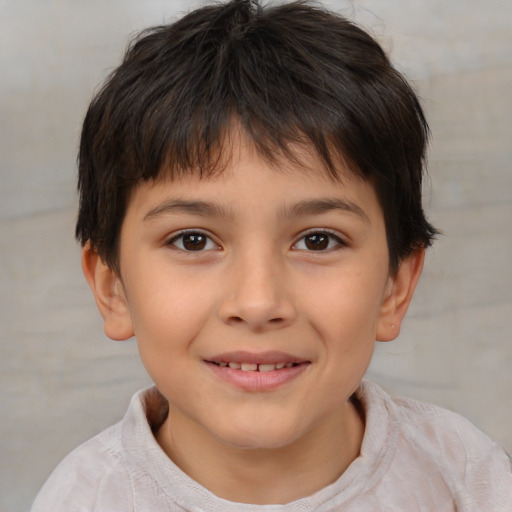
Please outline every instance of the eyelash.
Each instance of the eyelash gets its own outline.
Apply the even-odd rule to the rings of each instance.
[[[325,229],[314,229],[302,235],[300,239],[292,247],[299,250],[303,250],[309,252],[326,252],[348,246],[348,243],[338,234],[329,230]],[[314,235],[323,235],[328,237],[328,246],[325,248],[315,250],[306,248],[299,248],[297,247],[300,242],[305,241],[309,237]],[[335,245],[331,245],[334,239]]]
[[[337,234],[329,230],[323,229],[314,229],[302,235],[297,242],[293,244],[292,248],[298,250],[303,250],[307,252],[325,252],[348,246],[347,242],[344,240]],[[199,230],[186,230],[178,233],[167,241],[167,245],[173,246],[177,249],[186,252],[201,252],[215,248],[219,250],[219,247],[212,239],[209,235]],[[328,237],[327,243],[327,247],[322,247],[319,249],[312,249],[307,247],[303,248],[298,247],[299,243],[306,240],[308,237],[319,236],[319,235]],[[199,248],[195,250],[189,248],[187,249],[183,243],[183,239],[188,235],[191,236],[204,237],[204,243],[203,247],[199,241]],[[181,246],[176,243],[180,240],[182,241]],[[336,244],[333,246],[332,241]]]
[[[174,246],[175,248],[184,252],[202,252],[206,250],[210,250],[214,248],[218,249],[220,247],[212,239],[209,235],[199,230],[186,230],[178,233],[166,242],[167,245]],[[211,244],[214,247],[202,247],[198,250],[191,250],[186,248],[183,244],[183,240],[187,235],[192,236],[204,237],[205,241],[205,245]],[[177,243],[181,238],[182,242],[182,247],[178,246]]]

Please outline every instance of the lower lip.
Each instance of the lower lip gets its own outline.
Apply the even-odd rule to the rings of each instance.
[[[308,367],[310,363],[304,363],[288,368],[284,368],[267,372],[238,370],[227,367],[221,367],[213,363],[206,363],[218,378],[226,382],[245,391],[254,392],[263,392],[273,390],[292,381],[301,375]]]

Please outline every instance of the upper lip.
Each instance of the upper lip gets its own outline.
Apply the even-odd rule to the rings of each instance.
[[[227,352],[206,358],[205,360],[213,363],[230,362],[261,364],[295,363],[296,364],[307,362],[307,360],[284,352],[276,351],[267,351],[258,353],[245,351],[234,351],[230,352]]]

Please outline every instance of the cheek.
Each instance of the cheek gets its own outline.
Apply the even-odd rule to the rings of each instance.
[[[310,312],[310,320],[317,330],[324,333],[325,339],[334,339],[339,338],[343,345],[347,346],[369,338],[373,341],[375,337],[382,299],[381,279],[377,279],[375,275],[352,272],[342,272],[323,281],[323,286],[316,287],[316,291],[305,296],[305,309]]]
[[[189,279],[179,272],[167,273],[163,272],[158,275],[149,272],[145,274],[146,279],[140,279],[137,287],[132,290],[128,297],[135,335],[142,357],[156,357],[160,354],[165,354],[169,360],[187,349],[210,316],[214,305],[214,297],[208,291],[212,287],[200,280]]]
[[[193,389],[187,389],[187,381],[181,376],[193,373],[193,367],[196,360],[190,357],[194,341],[204,322],[203,317],[201,303],[196,300],[191,303],[196,307],[190,307],[190,301],[172,298],[158,294],[154,294],[151,299],[138,307],[134,315],[134,330],[140,358],[147,372],[164,395],[168,397],[173,393],[178,395],[189,396]]]
[[[312,319],[315,330],[320,333],[324,346],[322,366],[325,370],[326,379],[328,386],[325,392],[327,400],[337,401],[341,398],[346,399],[357,388],[369,365],[374,351],[380,303],[373,294],[362,293],[360,288],[350,289],[346,287],[331,290],[326,295],[325,307],[316,309],[316,317]],[[339,395],[340,391],[348,391],[348,395]]]

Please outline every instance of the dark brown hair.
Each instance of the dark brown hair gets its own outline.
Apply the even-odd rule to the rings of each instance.
[[[280,155],[292,158],[291,143],[306,143],[315,148],[333,178],[337,179],[337,166],[342,161],[355,173],[373,184],[384,213],[391,267],[396,270],[400,260],[417,248],[429,246],[436,232],[426,219],[422,207],[422,178],[428,134],[428,127],[418,99],[402,75],[395,70],[380,46],[370,35],[342,16],[302,1],[265,7],[251,0],[233,0],[227,3],[212,5],[195,10],[172,24],[151,28],[141,33],[128,48],[123,62],[111,75],[91,103],[84,122],[79,151],[79,182],[80,202],[76,235],[83,245],[88,241],[110,267],[118,270],[118,239],[130,192],[141,180],[154,180],[164,173],[211,172],[217,168],[223,143],[234,119],[264,158],[273,159]]]

